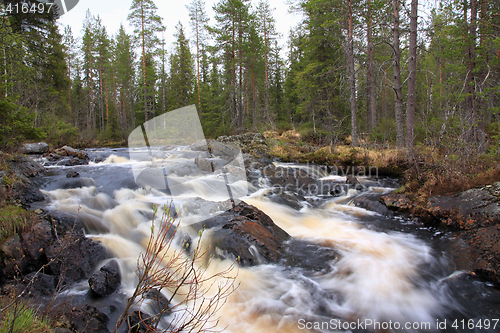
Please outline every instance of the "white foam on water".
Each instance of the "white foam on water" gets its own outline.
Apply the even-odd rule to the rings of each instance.
[[[246,201],[262,210],[271,217],[273,221],[294,237],[307,239],[321,245],[331,247],[341,252],[341,259],[333,263],[337,270],[316,280],[323,289],[342,294],[344,301],[340,306],[357,317],[380,320],[419,321],[435,321],[436,313],[439,309],[439,303],[429,291],[416,286],[415,281],[419,276],[419,266],[432,260],[429,247],[411,235],[400,233],[383,233],[365,229],[353,219],[339,218],[332,214],[306,209],[306,213],[299,213],[287,207],[270,202],[261,197],[252,197]]]

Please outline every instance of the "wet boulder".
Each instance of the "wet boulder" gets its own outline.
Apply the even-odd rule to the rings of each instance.
[[[76,178],[80,176],[78,172],[74,171],[71,171],[67,173],[66,176],[68,178]]]
[[[299,268],[303,269],[307,272],[321,272],[324,274],[333,270],[334,266],[331,263],[340,257],[339,253],[334,249],[330,247],[325,247],[305,240],[293,238],[286,242],[283,251],[283,256],[280,263],[288,267]]]
[[[43,297],[47,297],[54,296],[56,289],[57,281],[57,277],[39,272],[32,272],[25,276],[21,284],[26,287],[29,292],[31,296]]]
[[[282,255],[281,251],[284,242],[290,238],[286,232],[274,223],[270,217],[255,207],[242,202],[230,210],[220,215],[202,222],[195,226],[200,229],[205,228],[213,228],[213,237],[214,247],[218,249],[217,253],[223,257],[228,256],[239,259],[243,265],[255,265],[268,262],[275,263],[279,261]]]
[[[68,146],[64,146],[60,148],[55,150],[55,154],[56,153],[61,156],[70,156],[85,160],[89,160],[88,154],[84,151],[73,148]]]
[[[68,323],[70,327],[74,332],[85,333],[109,333],[107,326],[109,319],[105,314],[94,307],[89,305],[86,305],[80,308],[74,308],[69,311],[64,312],[60,317],[62,317],[59,321]]]
[[[83,225],[76,215],[72,214],[55,211],[48,212],[44,211],[41,217],[51,225],[53,229],[53,232],[59,236],[63,235],[69,232],[74,233],[78,233],[83,234],[82,230],[85,229]]]
[[[392,193],[381,197],[379,201],[385,205],[385,206],[391,210],[398,211],[406,211],[410,210],[413,206],[412,202],[406,195],[402,194],[396,194]]]
[[[21,148],[21,152],[25,154],[43,154],[49,151],[49,147],[47,143],[43,142],[38,142],[40,143],[23,144]]]
[[[475,188],[448,196],[437,196],[429,198],[425,210],[427,223],[438,223],[454,233],[469,245],[469,255],[473,264],[472,270],[477,274],[500,286],[500,182],[480,188]]]
[[[65,278],[71,281],[77,281],[89,277],[96,265],[107,257],[106,250],[102,244],[86,238],[80,234],[67,233],[64,237],[46,249],[46,255],[49,262],[49,268],[54,275],[60,275],[64,274]]]
[[[10,170],[14,173],[19,176],[23,176],[27,178],[34,177],[41,173],[45,171],[45,168],[39,163],[32,160],[26,156],[17,156],[12,159],[6,162],[9,164]]]
[[[212,172],[214,171],[214,167],[212,161],[206,158],[202,157],[196,157],[194,162],[198,167],[199,169],[203,171]]]
[[[220,142],[213,140],[208,140],[207,144],[208,148],[208,151],[215,156],[218,157],[225,159],[230,160],[234,159],[237,155],[241,153],[240,149],[232,145]]]
[[[163,311],[163,312],[167,310],[169,305],[170,304],[168,299],[157,289],[151,289],[145,296],[144,294],[144,298],[151,301],[151,303],[150,304],[154,313],[159,313]]]
[[[115,259],[111,261],[105,265],[97,272],[92,275],[88,281],[91,291],[94,296],[101,297],[107,296],[113,293],[117,289],[121,282],[121,279],[119,266]]]
[[[74,178],[70,178],[68,177],[63,183],[61,187],[64,189],[70,189],[86,187],[95,186],[95,183],[93,179],[89,178],[82,178],[78,177]]]
[[[354,175],[348,175],[347,174],[345,183],[348,184],[355,186],[361,183],[359,181]]]
[[[128,327],[128,332],[135,333],[145,333],[150,332],[152,331],[147,328],[150,327],[154,323],[150,315],[147,314],[141,311],[133,311],[128,317],[127,323]]]
[[[55,162],[61,159],[62,157],[62,156],[55,153],[51,153],[46,156],[46,157],[49,162]]]
[[[353,204],[357,207],[363,208],[367,210],[375,212],[385,216],[393,216],[393,213],[383,204],[381,202],[372,200],[366,197],[358,197],[354,199],[353,200]]]
[[[64,146],[56,150],[51,154],[56,154],[65,157],[70,157],[68,158],[59,159],[58,165],[67,166],[86,165],[89,163],[90,159],[87,152],[80,150],[68,146]]]
[[[0,256],[2,259],[0,266],[0,282],[4,282],[5,279],[12,279],[17,276],[22,272],[26,271],[29,263],[29,259],[25,255],[22,249],[21,239],[17,233],[7,239],[0,247]]]
[[[46,252],[47,248],[51,246],[55,239],[52,230],[51,225],[47,221],[43,220],[42,221],[34,225],[28,232],[24,232],[21,236],[22,243],[22,247],[24,252],[30,261],[30,265],[32,270],[36,270],[47,262],[46,257]]]
[[[304,206],[300,203],[306,200],[303,196],[297,194],[291,191],[285,191],[281,188],[275,188],[264,195],[273,202],[280,204],[285,205],[292,208],[296,210],[299,210]]]
[[[293,191],[300,195],[317,195],[319,190],[317,180],[313,175],[309,174],[306,170],[298,168],[276,167],[273,165],[267,165],[262,172],[263,176],[268,179],[273,186],[284,188],[287,191]]]
[[[45,197],[38,187],[30,182],[21,184],[21,183],[15,184],[18,188],[14,197],[14,198],[19,200],[22,206],[26,208],[30,208],[32,203],[44,201]]]

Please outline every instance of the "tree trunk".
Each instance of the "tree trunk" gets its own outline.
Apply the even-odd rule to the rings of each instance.
[[[393,65],[394,75],[394,87],[393,87],[395,95],[395,110],[396,132],[396,139],[398,148],[403,148],[405,143],[404,126],[403,101],[402,96],[402,86],[401,82],[400,61],[401,55],[400,51],[399,10],[399,0],[393,0],[394,21],[393,32],[393,43],[394,61]]]
[[[367,36],[367,124],[368,132],[371,132],[376,126],[376,107],[375,84],[374,67],[373,63],[374,53],[373,49],[374,47],[372,37],[373,28],[372,27],[372,0],[368,0],[367,7],[368,5]]]
[[[101,61],[100,59],[99,75],[100,93],[100,97],[101,115],[101,130],[103,134],[104,132],[104,96],[103,91],[102,68]]]
[[[409,61],[409,68],[408,87],[406,121],[406,146],[408,150],[414,149],[414,144],[415,136],[414,131],[415,123],[416,101],[416,83],[417,53],[417,31],[418,9],[418,0],[411,0],[411,7],[410,30]]]
[[[144,17],[144,4],[141,3],[141,17],[142,47],[143,59],[142,63],[143,67],[143,83],[144,87],[143,91],[144,95],[144,104],[145,122],[149,121],[148,120],[148,116],[147,101],[146,97],[147,93],[146,76],[146,61],[145,42],[145,38]]]
[[[268,76],[268,53],[267,38],[267,34],[266,21],[265,18],[263,23],[264,37],[264,47],[265,75],[265,114],[267,119],[266,119],[268,123],[271,123],[270,114],[270,104]]]
[[[352,4],[352,0],[349,0],[348,7],[348,56],[349,66],[350,98],[351,121],[352,129],[352,144],[354,147],[358,146],[357,123],[356,91],[355,72],[355,68],[353,44],[353,21]]]
[[[202,113],[201,104],[201,100],[200,79],[200,57],[199,36],[199,19],[197,16],[196,21],[196,40],[197,56],[196,54],[197,60],[197,79],[198,99],[198,113],[201,120]]]

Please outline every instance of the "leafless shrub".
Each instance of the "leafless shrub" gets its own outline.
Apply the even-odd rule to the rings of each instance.
[[[127,320],[129,328],[141,326],[152,332],[216,332],[219,319],[217,312],[223,305],[231,293],[236,289],[235,280],[237,269],[235,263],[225,270],[212,274],[208,269],[211,261],[207,249],[204,250],[201,242],[202,230],[196,245],[190,253],[187,245],[180,249],[175,249],[174,240],[181,218],[177,216],[172,217],[170,207],[166,206],[159,225],[155,228],[154,218],[151,230],[151,235],[146,250],[138,260],[137,274],[139,281],[133,295],[129,298],[124,311],[117,321],[114,332],[117,332],[120,326]],[[145,316],[143,312],[139,312],[139,324],[131,323],[129,313],[133,308],[138,308],[149,299],[152,294],[156,295],[154,299],[159,308],[156,314]],[[171,296],[165,300],[160,299],[162,290]]]

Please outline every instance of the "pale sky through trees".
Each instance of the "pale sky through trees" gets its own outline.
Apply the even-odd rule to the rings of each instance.
[[[132,34],[132,28],[128,25],[127,18],[132,0],[80,0],[77,6],[69,12],[61,17],[58,21],[63,25],[70,25],[75,36],[82,36],[81,30],[87,9],[95,16],[99,15],[107,29],[108,35],[116,34],[122,22],[128,34]],[[172,1],[156,0],[155,3],[158,8],[157,14],[163,18],[163,24],[167,26],[165,37],[167,48],[170,52],[174,39],[175,27],[178,21],[181,21],[186,30],[187,37],[191,40],[191,28],[188,13],[187,4],[191,3],[191,0]],[[290,28],[294,27],[301,20],[301,15],[288,13],[289,6],[285,4],[286,0],[269,0],[271,8],[275,8],[274,16],[276,20],[276,26],[277,30],[283,37],[279,42],[280,45],[284,46],[288,37]],[[209,25],[215,25],[213,6],[220,0],[206,0],[205,2],[207,15],[210,18]],[[257,1],[252,1],[253,5],[257,6]]]

